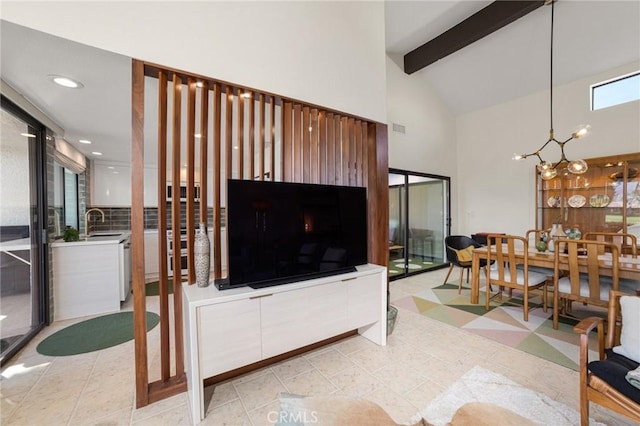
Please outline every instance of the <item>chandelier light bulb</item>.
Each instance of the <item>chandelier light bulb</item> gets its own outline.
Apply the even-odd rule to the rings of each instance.
[[[572,137],[576,139],[585,137],[589,135],[590,127],[592,126],[588,125],[583,125],[578,127],[578,131],[577,129],[572,135]]]
[[[585,173],[588,169],[587,163],[584,160],[581,159],[577,160],[571,161],[567,167],[568,171],[574,174],[581,174]]]
[[[541,161],[537,166],[538,171],[542,173],[543,172],[550,169],[553,169],[553,164],[547,161]]]
[[[556,177],[557,175],[557,170],[554,168],[548,168],[541,172],[541,178],[546,181],[550,180]]]
[[[523,159],[526,157],[522,154],[515,154],[515,152],[512,158],[514,160],[518,161]]]

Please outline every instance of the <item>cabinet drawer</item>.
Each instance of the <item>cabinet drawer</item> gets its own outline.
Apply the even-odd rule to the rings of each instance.
[[[356,328],[376,322],[380,320],[383,301],[386,295],[382,295],[382,287],[379,274],[364,276],[348,282],[348,313],[348,320],[350,330]]]
[[[205,378],[243,366],[261,360],[260,299],[246,299],[241,300],[205,306],[198,308],[198,330],[200,371],[201,377]]]

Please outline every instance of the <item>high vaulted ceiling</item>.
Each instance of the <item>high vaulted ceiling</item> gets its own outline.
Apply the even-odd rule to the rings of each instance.
[[[65,40],[2,21],[0,28],[1,78],[27,98],[65,130],[65,138],[91,159],[129,162],[130,118],[130,58]],[[549,85],[549,49],[550,7],[543,6],[499,30],[411,75],[434,87],[453,114],[459,115],[547,89]],[[561,0],[555,6],[554,84],[561,84],[640,60],[640,1],[595,1]],[[386,52],[402,68],[404,55],[439,35],[491,3],[484,1],[385,1]],[[68,92],[56,87],[42,77],[50,74],[73,75],[85,83],[85,89]],[[80,145],[78,139],[94,140],[94,145]],[[91,155],[92,150],[105,153],[101,158]]]

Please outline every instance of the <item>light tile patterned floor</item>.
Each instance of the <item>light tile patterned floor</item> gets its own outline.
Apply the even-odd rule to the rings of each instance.
[[[205,390],[207,416],[201,425],[270,425],[278,408],[278,392],[285,392],[315,395],[346,395],[365,398],[380,404],[397,422],[405,422],[476,364],[577,409],[578,396],[578,373],[569,369],[483,337],[401,308],[396,327],[386,347],[380,347],[359,336],[353,337]],[[1,390],[2,394],[1,419],[2,425],[186,425],[191,423],[186,394],[181,394],[140,409],[134,409],[133,341],[106,350],[70,357],[48,357],[37,354],[34,349],[42,339],[73,322],[67,321],[53,323],[2,370]],[[394,301],[442,284],[446,270],[439,270],[391,283],[391,297]],[[592,407],[592,417],[609,425],[631,425],[631,423],[603,409]],[[157,347],[160,332],[158,326],[149,333],[149,348]],[[157,311],[155,298],[148,298],[149,310]],[[152,361],[150,374],[158,376],[157,363]],[[157,359],[158,349],[151,349],[151,359]]]

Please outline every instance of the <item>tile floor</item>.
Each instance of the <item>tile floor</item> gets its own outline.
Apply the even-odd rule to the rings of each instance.
[[[574,408],[578,400],[578,373],[569,369],[410,311],[401,309],[395,329],[386,347],[379,347],[358,335],[205,390],[207,414],[201,425],[270,425],[278,406],[277,398],[280,392],[310,395],[345,395],[369,399],[381,405],[399,423],[407,422],[410,418],[475,365],[489,369]],[[133,341],[97,352],[68,357],[50,357],[39,355],[34,348],[45,337],[72,322],[55,322],[43,332],[3,369],[0,383],[2,398],[0,423],[4,425],[184,425],[192,423],[188,409],[186,394],[181,394],[140,409],[134,409]],[[392,301],[441,284],[446,273],[446,269],[391,282]],[[633,424],[606,410],[592,406],[592,417],[608,425],[629,425]],[[157,347],[159,331],[158,326],[149,333],[149,347]],[[157,298],[149,297],[148,308],[152,311],[157,310]],[[157,350],[149,358],[157,360]],[[158,365],[152,360],[150,369]],[[159,372],[151,370],[152,377]]]

